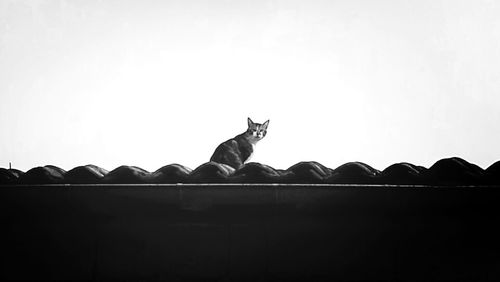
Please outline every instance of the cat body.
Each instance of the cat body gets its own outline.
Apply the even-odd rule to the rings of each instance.
[[[248,117],[248,130],[222,143],[217,147],[210,160],[211,161],[228,165],[236,169],[242,167],[245,163],[249,161],[254,151],[256,143],[266,136],[269,120],[262,124],[255,123]]]

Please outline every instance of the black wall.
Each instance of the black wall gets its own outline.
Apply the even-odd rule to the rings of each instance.
[[[126,186],[104,185],[48,185],[44,186],[5,186],[0,189],[2,236],[0,278],[17,279],[152,279],[222,281],[234,280],[259,281],[339,279],[343,280],[372,279],[454,279],[467,280],[500,279],[499,205],[500,187],[409,187],[387,186],[332,186],[248,185],[242,186],[198,185],[130,185]]]

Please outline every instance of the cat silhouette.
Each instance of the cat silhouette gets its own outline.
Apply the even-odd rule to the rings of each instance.
[[[248,127],[245,132],[234,137],[222,143],[217,147],[210,160],[210,161],[225,164],[237,169],[241,168],[246,163],[249,161],[254,151],[256,143],[261,140],[266,136],[269,123],[269,119],[262,124],[255,123],[249,118],[247,119]]]

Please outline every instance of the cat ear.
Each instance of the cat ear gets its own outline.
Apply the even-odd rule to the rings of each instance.
[[[248,127],[250,127],[254,124],[252,120],[248,117],[247,119]]]
[[[268,120],[263,124],[263,128],[266,129],[267,129],[269,122],[269,120]]]

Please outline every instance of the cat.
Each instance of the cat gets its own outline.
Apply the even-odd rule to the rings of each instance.
[[[240,168],[249,161],[254,151],[256,143],[261,140],[266,136],[269,123],[269,119],[262,124],[254,123],[249,117],[247,120],[248,124],[248,128],[245,132],[234,137],[222,143],[218,146],[210,159],[210,161],[228,165],[236,169]]]

